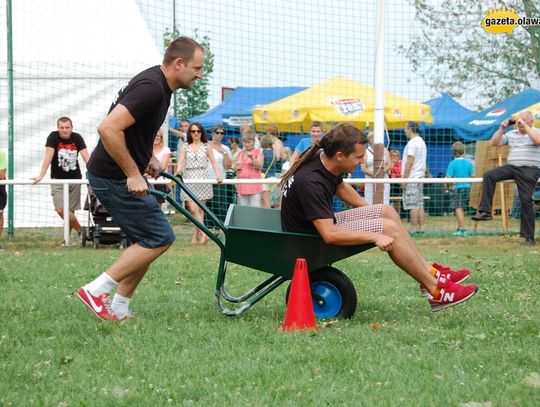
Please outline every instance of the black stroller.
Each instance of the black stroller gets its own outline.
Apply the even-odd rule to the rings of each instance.
[[[95,250],[102,244],[107,245],[118,244],[122,250],[130,245],[130,241],[118,225],[114,221],[106,209],[99,201],[92,191],[89,185],[87,199],[83,208],[88,211],[88,226],[81,227],[81,244],[85,248],[87,241],[91,241]]]

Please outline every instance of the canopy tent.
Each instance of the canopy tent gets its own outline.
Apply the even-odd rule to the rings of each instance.
[[[281,131],[298,132],[307,131],[312,121],[319,121],[328,123],[343,122],[348,122],[361,129],[365,129],[367,125],[373,128],[375,91],[373,87],[342,77],[335,77],[323,83],[267,105],[255,108],[253,112],[253,120],[257,129],[262,129],[271,124],[277,124]],[[388,129],[404,128],[407,121],[424,122],[431,123],[430,107],[426,105],[385,91],[385,122]]]
[[[206,128],[218,124],[222,124],[227,127],[237,128],[244,123],[251,123],[252,110],[257,106],[270,103],[306,89],[305,87],[239,87],[234,91],[222,103],[201,115],[191,118],[190,122],[199,122]]]
[[[500,102],[484,110],[479,112],[460,122],[456,123],[454,130],[457,137],[467,141],[485,140],[490,138],[499,127],[502,122],[516,113],[529,107],[535,103],[540,102],[540,91],[533,89],[527,89]]]
[[[423,103],[431,107],[431,114],[433,118],[433,123],[429,125],[422,124],[422,130],[441,130],[452,129],[456,123],[465,120],[473,115],[475,112],[466,108],[457,102],[447,93],[443,93],[440,97],[429,100]]]

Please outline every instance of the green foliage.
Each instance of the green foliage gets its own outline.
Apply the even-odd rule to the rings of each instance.
[[[540,26],[522,27],[518,25],[511,35],[486,33],[481,26],[481,21],[490,7],[501,8],[504,4],[508,8],[514,8],[520,17],[540,17],[540,10],[537,1],[527,0],[489,3],[472,0],[447,0],[439,3],[426,0],[412,0],[416,11],[416,19],[421,25],[421,34],[413,38],[410,44],[398,48],[409,58],[415,71],[423,75],[427,83],[438,92],[447,92],[458,98],[465,93],[476,94],[488,104],[496,103],[517,92],[537,84],[540,79]]]
[[[77,288],[106,269],[121,252],[115,248],[60,248],[55,238],[41,234],[32,236],[24,229],[15,242],[6,242],[0,265],[0,285],[2,289],[0,343],[0,406],[180,406],[184,405],[293,406],[331,405],[340,406],[540,406],[539,377],[540,355],[538,351],[540,305],[537,291],[540,283],[537,254],[520,245],[518,238],[494,237],[423,239],[417,242],[427,258],[447,264],[472,268],[471,282],[479,284],[480,293],[462,305],[434,314],[419,294],[418,285],[392,264],[387,255],[374,249],[338,263],[337,267],[349,275],[358,291],[358,312],[352,320],[320,322],[321,332],[277,333],[285,314],[285,284],[238,318],[228,318],[216,313],[213,300],[219,252],[214,245],[191,247],[188,236],[179,237],[172,248],[152,265],[132,301],[137,319],[121,324],[100,322],[72,295]],[[254,271],[230,265],[228,291],[237,295],[263,277]]]
[[[173,102],[174,115],[181,120],[187,120],[192,117],[206,112],[209,108],[208,100],[209,92],[209,81],[213,72],[214,66],[214,55],[211,50],[210,40],[209,36],[205,35],[201,36],[196,28],[192,37],[199,42],[205,51],[205,62],[203,70],[203,79],[196,81],[193,89],[179,89],[174,93]],[[171,29],[166,29],[163,35],[163,46],[165,48],[176,38],[182,35],[178,26]]]

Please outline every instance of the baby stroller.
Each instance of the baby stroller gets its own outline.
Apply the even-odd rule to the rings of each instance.
[[[130,245],[130,241],[118,225],[114,221],[106,209],[99,201],[93,192],[89,185],[87,199],[83,208],[88,211],[88,226],[81,227],[81,243],[84,248],[87,241],[91,241],[95,250],[102,244],[109,245],[118,244],[122,250]]]

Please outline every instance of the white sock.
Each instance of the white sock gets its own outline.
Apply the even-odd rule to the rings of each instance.
[[[116,293],[113,298],[111,305],[111,308],[113,312],[117,317],[121,319],[128,315],[129,311],[130,298],[128,298]]]
[[[94,280],[83,287],[88,290],[91,294],[97,296],[109,293],[119,284],[111,278],[106,272],[104,272]]]

